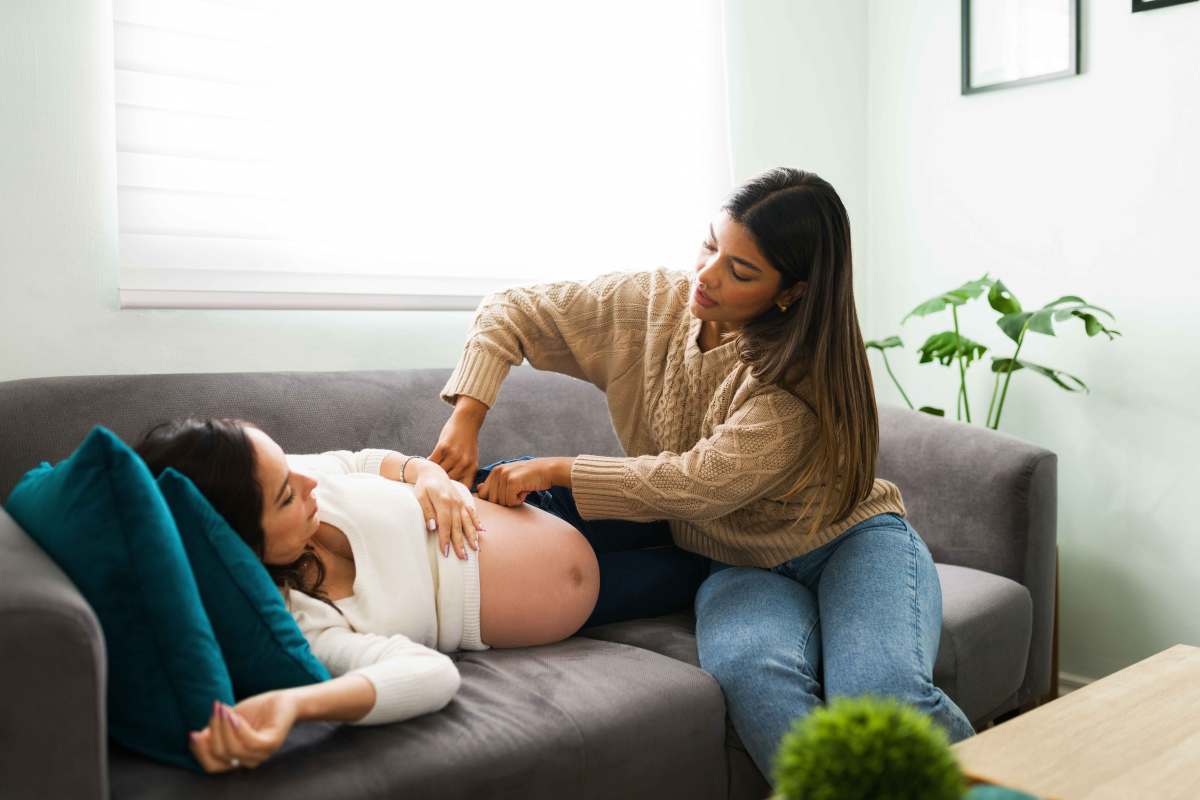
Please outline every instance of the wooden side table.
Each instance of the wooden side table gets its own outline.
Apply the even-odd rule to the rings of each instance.
[[[952,746],[966,774],[972,779],[1003,785],[1046,798],[1087,798],[1106,799],[1143,798],[1191,800],[1200,796],[1200,648],[1180,644]]]

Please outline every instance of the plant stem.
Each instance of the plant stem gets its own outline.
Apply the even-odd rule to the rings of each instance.
[[[1000,372],[996,372],[995,375],[994,387],[989,406],[985,427],[991,427],[992,416],[999,387]]]
[[[881,350],[880,351],[884,361],[886,370],[896,386],[909,408],[913,410],[913,406],[909,398],[902,388],[891,369],[885,351]]]
[[[993,430],[997,430],[1005,400],[1012,372],[1019,354],[1027,327],[1028,323],[1023,327],[1018,339],[1016,351],[1006,373],[1004,385],[1001,395],[999,406],[997,408],[993,426]]]
[[[965,373],[964,356],[960,355],[958,359],[960,370],[960,383],[962,399],[966,415],[966,420],[969,424],[971,421],[969,402],[965,378]],[[957,314],[957,307],[953,305],[951,307],[956,337],[958,345],[961,346],[961,337],[959,331],[959,324]]]

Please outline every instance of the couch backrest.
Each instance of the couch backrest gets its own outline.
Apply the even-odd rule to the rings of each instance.
[[[42,378],[0,382],[0,503],[23,475],[43,460],[54,463],[69,455],[95,423],[105,425],[132,446],[153,423],[185,415],[240,417],[256,423],[290,453],[306,453],[334,449],[389,448],[423,456],[430,453],[452,408],[437,397],[451,370],[430,370],[127,375]],[[621,454],[600,391],[577,379],[523,368],[514,369],[502,388],[496,407],[489,415],[481,437],[481,463],[526,453],[536,455]]]
[[[1057,455],[1045,449],[1003,433],[902,408],[880,407],[881,443],[876,475],[899,485],[912,524],[920,533],[937,562],[970,567],[1001,575],[1027,585],[1044,583],[1047,569],[1053,575],[1057,514]]]
[[[25,472],[44,460],[54,462],[68,456],[94,424],[103,424],[131,444],[154,422],[188,414],[241,417],[256,422],[288,452],[385,447],[423,455],[430,453],[451,408],[437,397],[450,371],[432,370],[126,375],[43,378],[0,382],[0,502]],[[1031,552],[1026,538],[1054,531],[1054,454],[1013,437],[899,408],[880,407],[881,443],[877,475],[899,484],[912,521],[939,562],[976,567],[1028,584]],[[481,463],[516,455],[620,454],[602,394],[588,383],[526,367],[515,368],[505,382],[481,436]]]

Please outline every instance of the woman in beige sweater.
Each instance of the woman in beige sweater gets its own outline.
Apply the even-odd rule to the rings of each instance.
[[[442,394],[455,407],[431,456],[454,478],[470,483],[476,475],[478,431],[508,369],[523,362],[590,381],[604,392],[625,457],[534,458],[495,466],[479,487],[480,497],[507,505],[552,499],[598,549],[601,575],[599,610],[608,605],[610,619],[647,615],[639,597],[628,603],[621,584],[638,581],[638,554],[658,577],[662,549],[625,551],[616,574],[603,549],[616,528],[595,529],[595,520],[625,520],[631,525],[664,520],[678,554],[711,559],[711,569],[695,597],[696,633],[701,666],[717,677],[726,693],[731,719],[759,768],[770,779],[775,750],[794,719],[835,696],[871,693],[897,697],[926,713],[956,741],[974,733],[965,715],[931,680],[942,624],[940,586],[930,553],[907,520],[899,488],[874,476],[879,436],[873,386],[855,310],[849,220],[834,187],[814,174],[778,167],[739,186],[709,226],[692,272],[653,271],[513,289],[485,297],[478,310],[462,357]],[[676,570],[687,582],[696,562],[679,559]]]

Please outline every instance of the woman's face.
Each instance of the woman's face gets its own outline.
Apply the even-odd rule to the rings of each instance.
[[[799,283],[781,294],[782,276],[762,254],[749,230],[731,217],[727,211],[722,211],[710,229],[699,253],[689,306],[691,313],[703,321],[717,323],[736,328],[768,311],[778,301],[789,302],[803,290],[805,284]]]
[[[256,475],[263,497],[263,510],[261,524],[264,531],[263,561],[268,564],[283,565],[293,562],[303,554],[304,548],[319,528],[318,507],[313,491],[318,481],[303,473],[289,469],[284,451],[269,436],[257,428],[245,425],[244,429],[254,449],[256,460]]]

